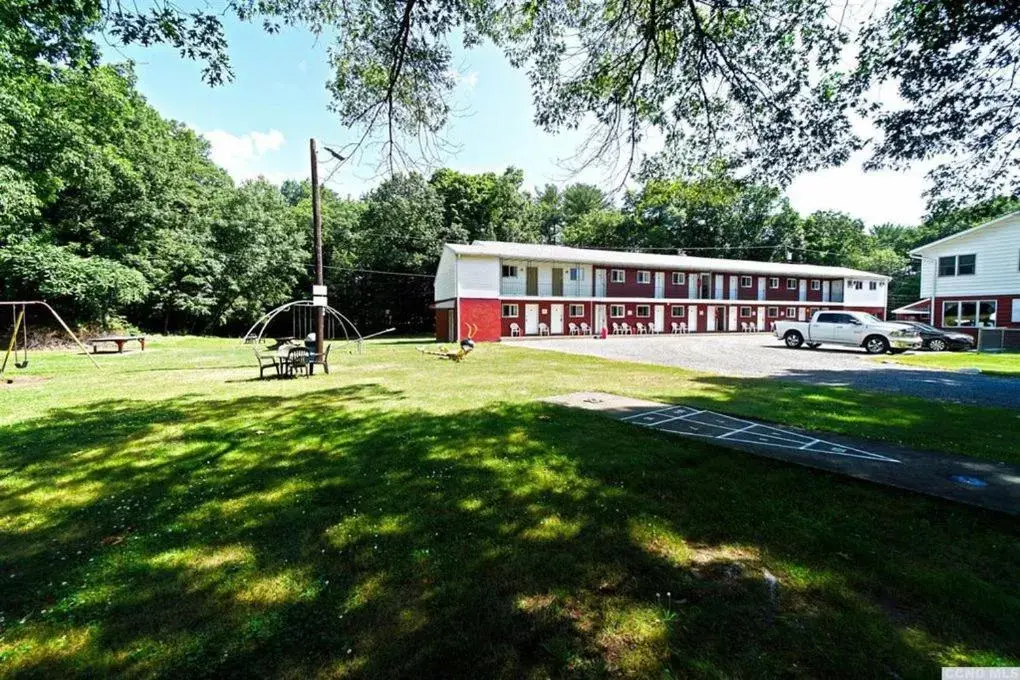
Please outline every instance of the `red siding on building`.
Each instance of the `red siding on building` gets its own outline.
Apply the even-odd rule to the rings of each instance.
[[[503,337],[511,337],[511,323],[517,323],[520,329],[521,334],[525,335],[525,304],[539,305],[539,323],[544,323],[551,328],[551,305],[563,305],[563,330],[562,335],[570,335],[569,323],[574,323],[579,329],[582,322],[587,323],[590,329],[593,323],[592,310],[592,303],[582,300],[572,302],[560,300],[515,299],[507,298],[501,300],[500,314],[502,315],[503,305],[512,304],[517,305],[517,316],[501,317],[501,328]],[[579,317],[572,317],[569,310],[572,305],[582,306],[583,310],[583,315]],[[559,332],[554,335],[561,335]]]
[[[477,327],[472,338],[477,341],[498,341],[501,335],[500,304],[499,299],[486,299],[460,298],[459,303],[459,313],[458,328],[461,338],[469,337],[469,325]]]
[[[1020,328],[1020,322],[1013,322],[1011,318],[1012,312],[1012,303],[1014,299],[1020,299],[1020,295],[1015,294],[1011,295],[956,296],[936,297],[934,326],[943,327],[943,314],[944,308],[943,303],[949,301],[972,301],[993,300],[997,301],[996,318],[996,326],[1002,328]],[[967,327],[954,327],[953,330],[968,331]],[[925,317],[922,321],[927,322],[929,318]]]
[[[435,336],[437,341],[442,342],[449,342],[455,340],[449,336],[449,322],[450,316],[455,314],[454,310],[444,309],[435,309]]]

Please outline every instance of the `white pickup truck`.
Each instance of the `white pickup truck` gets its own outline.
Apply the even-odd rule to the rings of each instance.
[[[798,348],[804,346],[815,348],[823,344],[834,344],[862,347],[870,354],[881,354],[887,352],[898,353],[911,349],[920,349],[923,340],[914,330],[899,324],[885,322],[870,314],[861,312],[828,310],[816,312],[809,322],[780,321],[775,324],[774,333],[776,337],[782,339],[789,348]]]

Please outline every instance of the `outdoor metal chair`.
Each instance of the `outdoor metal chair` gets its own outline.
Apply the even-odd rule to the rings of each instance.
[[[266,369],[273,369],[278,376],[280,375],[281,365],[276,354],[265,354],[260,352],[258,347],[253,348],[258,363],[260,374],[259,378],[263,380]]]

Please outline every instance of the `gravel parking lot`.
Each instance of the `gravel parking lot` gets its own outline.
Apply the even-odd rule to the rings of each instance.
[[[1007,408],[1020,409],[1020,380],[909,367],[868,355],[862,350],[833,346],[823,346],[815,350],[790,350],[770,334],[701,335],[692,334],[684,336],[642,336],[601,340],[593,339],[563,338],[520,341],[523,347],[595,356],[611,359],[674,366],[719,375],[742,377],[769,377],[828,386],[850,386],[861,389],[894,392],[928,398]]]

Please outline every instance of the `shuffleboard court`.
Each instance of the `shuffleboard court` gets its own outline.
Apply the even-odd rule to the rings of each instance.
[[[716,446],[785,461],[855,478],[979,506],[1020,516],[1020,466],[900,447],[881,442],[860,440],[830,433],[810,432],[681,404],[666,404],[603,393],[581,392],[545,399],[549,403],[598,412],[634,426]]]

